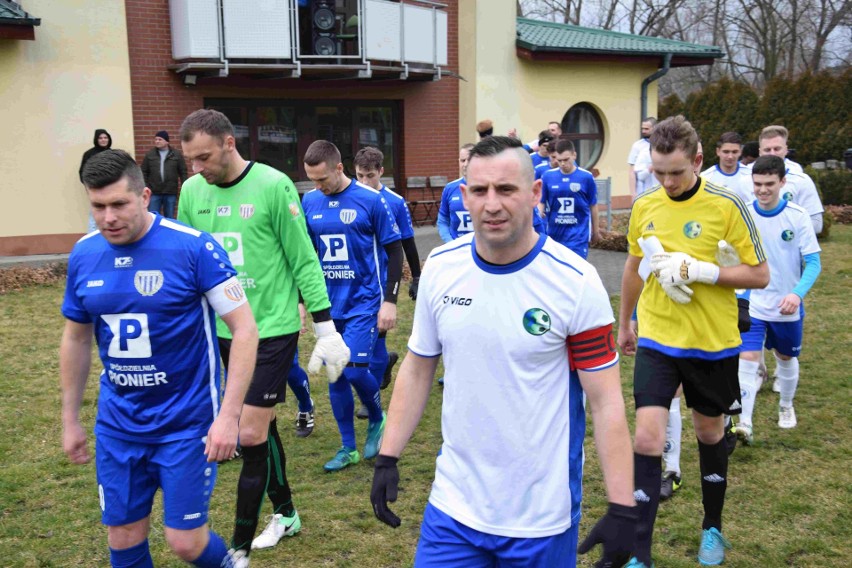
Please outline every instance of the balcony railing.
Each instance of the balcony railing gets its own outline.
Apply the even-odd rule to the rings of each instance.
[[[336,77],[422,79],[440,80],[442,68],[447,66],[447,41],[448,19],[446,5],[426,0],[216,0],[170,0],[172,56],[178,63],[171,66],[189,85],[200,76],[228,77],[232,72],[270,74],[280,77],[296,78],[308,75]]]

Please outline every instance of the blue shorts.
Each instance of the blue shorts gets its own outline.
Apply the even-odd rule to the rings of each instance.
[[[101,434],[96,438],[96,465],[99,497],[103,524],[110,526],[119,526],[129,524],[150,516],[154,496],[158,488],[163,489],[164,525],[173,529],[188,530],[203,526],[207,521],[210,500],[217,476],[217,463],[207,463],[204,453],[205,443],[199,438],[156,444],[131,442]]]
[[[796,357],[800,356],[803,336],[803,321],[766,321],[751,317],[751,327],[748,332],[741,334],[742,343],[740,351],[762,351],[765,345],[766,349],[774,349],[784,356]]]
[[[337,329],[341,334],[346,344],[351,350],[350,364],[368,365],[372,357],[378,335],[377,320],[377,314],[357,315],[347,319],[335,319],[334,322]]]
[[[475,530],[458,522],[430,504],[427,504],[414,561],[414,568],[437,568],[456,567],[460,568],[533,567],[549,568],[553,567],[574,568],[576,564],[579,522],[561,534],[549,537],[535,538],[518,538],[497,536]]]

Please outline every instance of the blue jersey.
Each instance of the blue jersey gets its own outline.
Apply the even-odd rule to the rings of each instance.
[[[556,168],[551,168],[548,160],[542,162],[534,167],[534,171],[535,179],[537,180],[541,179],[543,174],[548,171]]]
[[[543,163],[549,164],[549,156],[542,156],[537,152],[530,154],[532,162],[534,168],[540,164]]]
[[[409,209],[403,197],[383,185],[380,190],[382,196],[386,199],[388,206],[395,221],[400,230],[400,238],[403,240],[414,238],[414,231]],[[383,286],[387,278],[387,267],[388,259],[385,250],[381,249],[380,259],[382,279]]]
[[[400,239],[400,229],[382,193],[353,180],[342,192],[327,196],[317,189],[305,194],[302,203],[307,223],[308,233],[319,255],[331,304],[332,318],[337,319],[347,319],[358,315],[377,314],[384,299],[384,279],[381,273],[381,247]]]
[[[204,294],[236,275],[225,251],[210,235],[157,215],[148,233],[139,241],[123,246],[110,245],[100,233],[91,233],[77,243],[70,256],[62,313],[67,319],[83,324],[92,324],[104,370],[101,375],[95,432],[134,442],[159,443],[205,436],[218,411],[219,355],[215,325],[215,314]],[[233,294],[243,296],[243,292],[235,280]]]
[[[448,183],[442,193],[439,214],[445,217],[449,222],[449,228],[452,239],[455,239],[462,235],[472,232],[473,228],[471,217],[463,202],[460,186],[467,183],[463,177]]]
[[[542,201],[545,205],[548,235],[558,242],[576,251],[586,249],[590,240],[590,229],[591,207],[597,204],[597,188],[591,173],[581,168],[576,168],[571,174],[564,174],[559,168],[546,171],[542,177]]]

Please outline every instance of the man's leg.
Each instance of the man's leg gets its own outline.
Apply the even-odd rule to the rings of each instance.
[[[496,558],[484,548],[487,535],[459,523],[427,502],[421,527],[420,536],[414,558],[414,568],[495,568]]]
[[[798,356],[801,352],[803,333],[803,319],[790,322],[768,322],[767,327],[767,348],[773,349],[776,362],[777,381],[780,394],[778,427],[787,429],[797,427],[797,420],[793,406],[793,402],[799,379],[799,365]]]
[[[108,540],[110,552],[110,563],[113,568],[153,568],[153,561],[150,554],[148,538],[149,526],[149,517],[126,525],[108,527]]]
[[[177,195],[173,194],[166,194],[162,196],[163,204],[163,216],[165,217],[175,219],[175,208]]]
[[[310,435],[314,428],[314,404],[310,392],[309,378],[305,371],[300,367],[298,359],[298,350],[297,348],[294,358],[287,376],[287,382],[298,402],[298,411],[295,425],[296,429],[296,435],[299,437],[306,437]]]
[[[377,455],[383,434],[385,423],[385,417],[381,405],[379,379],[370,372],[369,363],[373,356],[377,338],[376,317],[368,315],[351,318],[346,325],[346,331],[351,339],[346,341],[353,351],[352,360],[345,370],[344,374],[368,410],[368,425],[363,458],[372,459]],[[365,353],[365,357],[359,357],[356,353]]]
[[[682,389],[680,386],[670,405],[666,429],[666,438],[663,451],[664,469],[661,486],[660,500],[666,500],[672,497],[682,484],[682,480],[680,464],[682,429],[682,418],[680,404]]]
[[[161,209],[162,201],[162,194],[155,194],[151,193],[150,199],[148,208],[149,212],[153,212],[159,214]]]
[[[751,318],[750,330],[741,334],[742,343],[738,363],[738,379],[742,404],[742,411],[735,431],[738,437],[744,444],[749,445],[753,443],[753,414],[757,393],[760,387],[759,370],[764,351],[764,345],[766,338],[767,322],[755,318]]]

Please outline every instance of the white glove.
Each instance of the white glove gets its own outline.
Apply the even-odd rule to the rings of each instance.
[[[313,324],[317,339],[315,347],[311,355],[308,365],[308,371],[313,374],[318,373],[324,362],[329,383],[335,383],[350,360],[351,351],[335,328],[332,320]]]
[[[660,283],[664,285],[669,284],[689,284],[695,282],[710,284],[715,284],[719,276],[719,266],[709,262],[699,261],[687,254],[678,252],[658,253],[651,257],[651,267]]]
[[[675,302],[681,304],[685,304],[690,303],[693,292],[686,284],[666,284],[660,283],[667,296]]]

